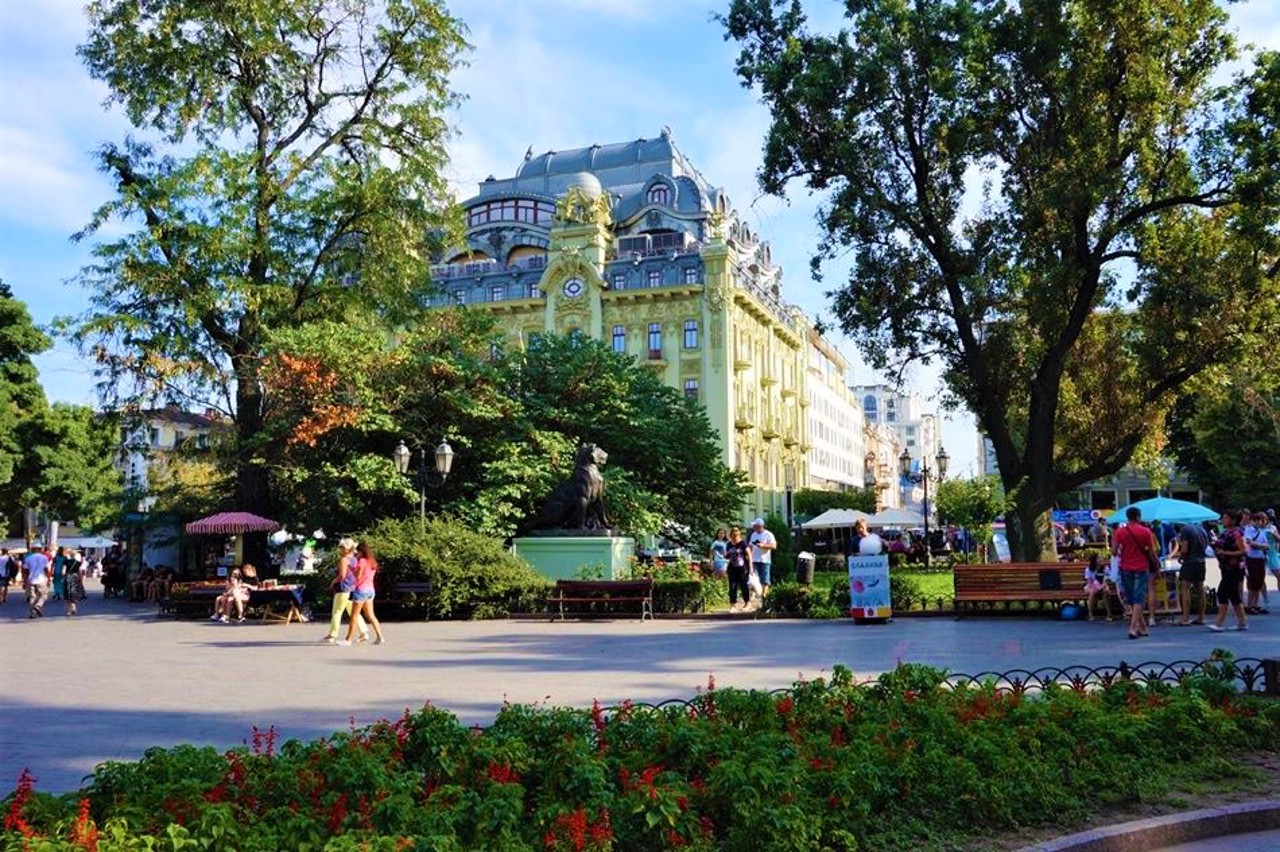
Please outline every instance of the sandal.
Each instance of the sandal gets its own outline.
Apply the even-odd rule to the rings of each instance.
[[[1188,623],[1191,625],[1203,626],[1206,623],[1201,619],[1196,619]]]

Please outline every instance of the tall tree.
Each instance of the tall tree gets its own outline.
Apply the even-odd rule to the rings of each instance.
[[[1240,112],[1230,87],[1216,87],[1215,73],[1234,53],[1225,13],[1214,0],[924,0],[846,0],[848,28],[832,36],[810,32],[800,0],[734,0],[725,21],[729,36],[742,44],[737,68],[745,85],[758,87],[773,116],[760,177],[764,190],[783,195],[793,179],[828,195],[819,216],[824,237],[813,266],[852,248],[856,257],[847,281],[832,293],[837,319],[877,368],[899,360],[939,360],[953,401],[969,408],[993,444],[1004,488],[1015,499],[1008,532],[1015,558],[1038,559],[1053,553],[1049,516],[1055,495],[1120,469],[1158,424],[1162,411],[1185,381],[1226,355],[1223,340],[1259,327],[1248,307],[1275,279],[1237,227],[1242,182],[1230,142],[1248,142],[1231,122]]]
[[[447,81],[465,47],[462,25],[436,0],[95,0],[87,6],[91,34],[78,51],[93,77],[102,81],[139,131],[154,136],[154,144],[130,139],[100,149],[100,167],[116,181],[117,197],[100,208],[79,238],[88,238],[114,218],[139,226],[125,237],[100,243],[79,282],[91,292],[91,311],[73,322],[77,339],[98,361],[104,395],[114,404],[162,399],[219,407],[236,421],[235,501],[247,511],[273,511],[268,471],[261,458],[267,401],[260,371],[270,331],[343,315],[351,305],[371,306],[392,323],[414,310],[427,283],[433,236],[457,227],[442,169],[446,160],[444,112],[457,100]]]
[[[34,325],[25,304],[13,297],[10,287],[0,280],[0,503],[6,512],[12,512],[27,505],[23,500],[24,483],[19,472],[29,451],[20,434],[22,424],[30,418],[42,416],[47,409],[46,399],[31,357],[48,349],[51,343],[48,337]]]

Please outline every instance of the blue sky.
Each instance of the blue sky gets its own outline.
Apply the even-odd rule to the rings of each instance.
[[[735,51],[711,16],[727,7],[727,0],[454,0],[450,7],[470,27],[470,65],[455,76],[455,88],[469,97],[457,113],[449,177],[465,197],[488,175],[510,177],[531,145],[535,153],[654,136],[666,125],[677,143],[710,182],[726,188],[735,205],[773,246],[773,259],[784,268],[784,297],[814,315],[829,314],[824,291],[831,286],[810,281],[807,260],[817,240],[813,200],[801,195],[786,201],[760,197],[754,177],[769,116],[751,92],[741,89],[733,72]],[[4,0],[0,5],[0,274],[40,323],[87,309],[87,293],[69,282],[88,259],[88,248],[68,239],[110,195],[110,184],[94,168],[91,153],[101,142],[120,140],[129,128],[120,113],[104,111],[105,88],[88,78],[74,51],[86,33],[81,3],[74,0]],[[49,398],[93,404],[91,368],[64,341],[37,361]],[[1243,40],[1280,49],[1280,5],[1271,0],[1249,0],[1231,8]],[[972,474],[978,449],[970,417],[949,415],[942,434],[956,475]],[[935,391],[935,374],[925,367],[908,374],[910,385],[929,397]],[[837,22],[841,3],[813,0],[814,22]],[[862,367],[859,383],[878,378]],[[852,345],[840,347],[853,358]]]

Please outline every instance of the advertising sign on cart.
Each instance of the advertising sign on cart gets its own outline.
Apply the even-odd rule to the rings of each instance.
[[[868,556],[848,556],[848,570],[850,590],[850,616],[857,620],[886,620],[892,617],[889,575],[889,560],[886,554]]]

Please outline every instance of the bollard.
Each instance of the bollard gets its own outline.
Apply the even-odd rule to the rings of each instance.
[[[1273,697],[1280,697],[1280,659],[1272,658],[1262,660],[1263,680],[1263,693],[1268,696]]]

